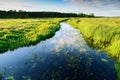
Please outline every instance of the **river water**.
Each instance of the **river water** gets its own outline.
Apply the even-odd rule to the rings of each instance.
[[[95,50],[90,48],[86,43],[84,39],[78,30],[73,28],[69,25],[65,23],[61,23],[61,29],[51,38],[44,41],[39,42],[37,45],[26,47],[16,49],[13,51],[8,51],[2,54],[0,54],[0,80],[116,80],[116,73],[114,65],[114,62],[103,52],[98,52]]]

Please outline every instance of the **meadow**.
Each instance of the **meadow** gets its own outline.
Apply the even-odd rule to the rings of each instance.
[[[60,26],[59,25],[60,21],[64,20],[59,18],[51,19],[46,18],[48,19],[43,18],[45,19],[0,19],[0,53],[4,52],[8,50],[13,50],[19,47],[27,46],[36,44],[37,43],[42,40],[49,38],[53,36],[58,29],[59,31]]]
[[[93,48],[97,49],[99,51],[101,50],[107,53],[107,55],[108,55],[113,59],[115,60],[116,64],[115,66],[118,74],[118,80],[120,80],[120,18],[72,18],[68,20],[68,23],[72,25],[75,28],[79,29],[85,40],[86,40],[87,44]]]

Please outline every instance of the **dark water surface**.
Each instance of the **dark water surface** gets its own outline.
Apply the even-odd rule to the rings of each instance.
[[[25,47],[17,49],[13,51],[9,51],[4,53],[5,54],[0,54],[0,80],[116,80],[116,73],[114,65],[114,62],[102,52],[98,52],[94,50],[87,46],[87,45],[79,31],[73,28],[69,25],[65,23],[61,23],[61,29],[57,32],[56,32],[55,36],[51,38],[41,42],[34,46]]]

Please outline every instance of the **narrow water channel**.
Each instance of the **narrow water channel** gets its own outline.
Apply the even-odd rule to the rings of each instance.
[[[97,51],[92,49],[87,45],[82,36],[78,30],[73,28],[69,25],[65,23],[61,23],[61,29],[57,32],[56,32],[55,36],[51,38],[44,41],[42,41],[36,45],[27,47],[19,48],[13,51],[8,51],[2,54],[0,54],[0,80],[116,80],[116,73],[114,65],[114,63],[105,53],[101,52],[98,53]]]

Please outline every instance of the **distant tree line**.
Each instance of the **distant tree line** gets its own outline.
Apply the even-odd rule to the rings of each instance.
[[[6,11],[0,10],[0,18],[43,18],[47,17],[45,18],[51,17],[49,18],[60,17],[95,17],[94,14],[94,13],[89,14],[79,13],[80,14],[72,13],[67,13],[53,12],[29,12],[21,10],[17,11],[16,10],[12,10]]]

